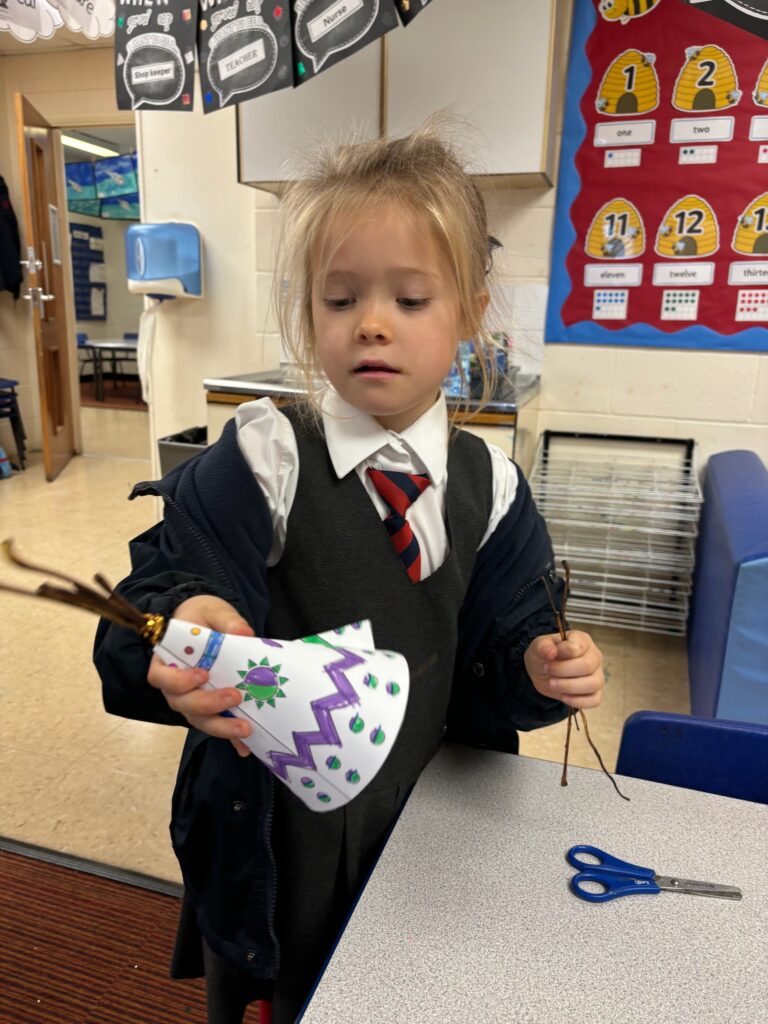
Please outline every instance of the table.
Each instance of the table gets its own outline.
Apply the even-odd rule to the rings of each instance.
[[[303,1024],[411,1024],[650,1024],[753,1024],[765,1018],[768,1001],[768,807],[633,779],[620,783],[631,802],[622,802],[600,771],[570,768],[568,788],[559,786],[560,766],[554,763],[446,745],[428,767],[415,788],[303,1016]],[[577,843],[591,843],[619,857],[666,874],[737,885],[744,891],[741,902],[671,893],[627,897],[603,904],[587,903],[570,894],[565,850]]]
[[[120,339],[116,340],[93,340],[87,342],[87,347],[93,350],[94,358],[94,392],[96,400],[104,402],[103,369],[103,359],[105,354],[111,356],[113,379],[116,379],[116,365],[119,355],[136,358],[138,344],[137,340]]]

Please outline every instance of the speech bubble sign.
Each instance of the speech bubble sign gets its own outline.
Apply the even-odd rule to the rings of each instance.
[[[133,109],[137,109],[143,105],[166,106],[177,100],[184,86],[185,71],[183,60],[175,38],[157,33],[146,33],[128,41],[123,73],[125,87],[130,97]]]
[[[115,5],[114,0],[48,0],[48,2],[60,12],[66,26],[72,30],[81,32],[87,37],[93,39],[113,35],[115,24]]]
[[[30,43],[39,38],[47,39],[52,37],[56,30],[64,24],[59,11],[45,0],[37,0],[33,3],[28,3],[21,0],[5,0],[0,6],[0,31],[8,31],[21,42]]]
[[[296,0],[294,34],[297,47],[312,63],[315,74],[320,70],[332,54],[352,48],[361,41],[374,24],[379,13],[380,0]]]
[[[235,95],[255,90],[268,79],[274,70],[278,57],[278,44],[275,35],[260,17],[251,16],[238,19],[217,29],[211,36],[208,43],[209,49],[205,67],[210,84],[216,92],[222,107]]]

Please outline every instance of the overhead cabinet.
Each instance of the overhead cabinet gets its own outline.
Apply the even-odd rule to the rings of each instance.
[[[435,0],[407,29],[399,28],[300,87],[254,99],[237,107],[240,180],[244,183],[276,191],[292,176],[285,162],[320,139],[341,140],[354,126],[363,137],[403,134],[421,124],[430,115],[445,108],[466,128],[459,141],[467,151],[472,172],[509,185],[552,184],[554,167],[554,116],[560,97],[557,69],[568,24],[568,0],[489,0],[470,6],[463,0]]]

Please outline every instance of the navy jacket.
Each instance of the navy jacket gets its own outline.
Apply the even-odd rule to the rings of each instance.
[[[270,842],[274,779],[255,757],[240,758],[229,743],[189,729],[172,804],[171,836],[182,870],[188,902],[195,908],[197,925],[214,951],[245,968],[255,979],[275,977],[280,955],[272,929],[276,873]],[[133,571],[118,589],[141,610],[170,615],[181,602],[196,594],[213,593],[232,603],[260,636],[264,629],[269,605],[265,564],[272,542],[271,520],[263,494],[238,447],[234,421],[228,423],[220,441],[158,482],[138,484],[130,497],[159,494],[165,503],[165,520],[130,542]],[[523,654],[533,637],[556,630],[541,576],[552,574],[552,550],[546,528],[521,474],[514,504],[480,552],[460,616],[458,650],[446,731],[448,739],[516,753],[518,732],[561,720],[568,713],[564,705],[535,692],[523,666]],[[101,621],[96,637],[94,659],[102,679],[106,711],[128,718],[184,726],[188,724],[146,680],[151,651],[134,633]],[[177,957],[173,972],[182,977],[202,972],[199,955]],[[199,951],[199,940],[185,945]]]

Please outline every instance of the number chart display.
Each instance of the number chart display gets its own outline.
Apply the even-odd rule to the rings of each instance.
[[[546,340],[555,342],[754,351],[768,351],[768,53],[761,38],[682,0],[576,0],[555,225]]]

